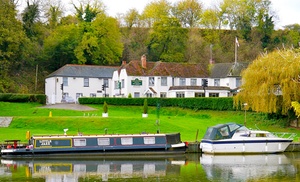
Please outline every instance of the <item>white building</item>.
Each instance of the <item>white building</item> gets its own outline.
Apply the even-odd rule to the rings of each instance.
[[[45,93],[47,97],[47,103],[52,104],[66,102],[77,102],[79,97],[85,96],[86,97],[104,97],[105,93],[109,97],[112,92],[111,80],[114,71],[120,67],[99,66],[89,65],[73,65],[67,64],[56,71],[47,76],[45,80]],[[103,91],[102,89],[102,85],[107,85]]]
[[[119,97],[127,97],[130,95],[135,98],[142,97],[167,97],[171,98],[180,97],[226,97],[234,95],[237,91],[241,84],[241,71],[247,67],[248,63],[220,63],[211,65],[209,71],[200,64],[161,62],[150,62],[146,60],[146,56],[142,56],[140,60],[131,61],[127,63],[124,61],[120,67],[97,66],[87,65],[67,65],[50,74],[46,79],[45,87],[45,91],[48,99],[47,103],[51,104],[65,102],[77,102],[79,97],[83,96],[88,97]],[[207,87],[203,87],[203,80],[207,80],[208,84]],[[101,85],[107,85],[107,87],[103,90]],[[63,90],[61,90],[61,84],[63,84]]]

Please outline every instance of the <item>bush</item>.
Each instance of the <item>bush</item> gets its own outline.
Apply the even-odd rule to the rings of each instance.
[[[218,110],[220,111],[227,110],[231,111],[236,110],[240,110],[238,109],[233,107],[233,98],[231,97],[218,98],[214,97],[215,98],[147,98],[147,105],[156,107],[158,104],[162,107],[178,107],[191,109],[196,110]],[[102,104],[106,102],[111,105],[120,105],[143,106],[145,98],[119,98],[87,97],[83,97],[79,98],[79,103],[82,104]]]
[[[103,112],[106,113],[108,112],[108,106],[106,102],[104,100],[103,108]]]
[[[46,102],[46,95],[40,94],[23,94],[5,93],[0,93],[0,101],[7,102],[37,102],[43,104],[47,103]]]

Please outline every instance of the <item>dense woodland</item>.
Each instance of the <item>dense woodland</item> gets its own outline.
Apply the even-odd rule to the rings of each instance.
[[[44,80],[47,75],[66,64],[115,65],[120,65],[123,60],[128,61],[140,59],[141,55],[146,54],[149,61],[202,63],[205,68],[212,58],[216,63],[227,62],[235,62],[235,44],[238,39],[238,62],[251,62],[259,56],[273,51],[277,49],[294,49],[299,48],[300,34],[300,24],[286,25],[284,29],[274,30],[277,14],[271,8],[271,0],[222,0],[218,6],[208,9],[204,9],[202,4],[196,0],[183,0],[175,4],[170,0],[159,0],[153,1],[146,5],[142,13],[135,9],[128,10],[126,14],[120,14],[116,17],[107,16],[105,4],[98,0],[80,1],[80,3],[70,2],[70,6],[74,9],[72,14],[68,14],[60,0],[27,0],[25,7],[21,11],[17,0],[0,0],[0,93],[44,93]]]

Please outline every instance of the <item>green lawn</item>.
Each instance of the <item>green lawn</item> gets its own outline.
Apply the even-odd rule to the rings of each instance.
[[[26,142],[26,131],[30,131],[33,134],[63,134],[63,129],[68,128],[68,135],[75,134],[79,131],[85,134],[104,134],[106,129],[109,134],[128,134],[145,132],[150,133],[156,133],[158,129],[162,133],[167,133],[180,132],[183,141],[191,141],[200,140],[206,131],[207,127],[221,123],[234,122],[243,124],[245,119],[245,113],[238,111],[208,111],[206,110],[196,111],[178,108],[161,108],[159,111],[159,122],[157,125],[157,111],[155,107],[149,107],[149,118],[142,118],[142,111],[143,107],[125,106],[109,106],[109,118],[102,118],[102,105],[88,105],[98,110],[92,111],[78,111],[58,109],[41,108],[42,105],[34,103],[14,103],[0,102],[0,116],[11,116],[15,119],[8,128],[0,128],[0,142],[9,139],[19,139]],[[278,125],[270,125],[270,123],[277,123],[266,119],[265,115],[247,111],[246,115],[247,127],[252,128],[260,127],[258,129],[281,132],[291,132],[296,133],[300,136],[299,130],[294,128],[283,128]],[[52,117],[48,117],[50,112],[52,112]],[[197,139],[197,131],[199,131]]]

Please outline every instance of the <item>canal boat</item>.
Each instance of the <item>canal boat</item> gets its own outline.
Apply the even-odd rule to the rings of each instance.
[[[293,140],[294,134],[291,134],[286,137],[276,135],[273,133],[267,131],[255,130],[251,130],[244,126],[239,124],[233,123],[229,123],[225,124],[221,124],[208,128],[200,144],[200,148],[201,152],[205,153],[218,154],[225,154],[248,153],[277,153],[284,152]]]
[[[11,140],[15,144],[11,145],[7,144],[5,148],[2,148],[1,153],[2,158],[31,157],[72,157],[80,155],[80,157],[91,157],[107,155],[138,155],[155,154],[153,155],[162,154],[179,154],[185,153],[186,145],[182,140],[181,142],[180,133],[166,134],[150,134],[146,133],[138,134],[122,134],[89,135],[84,135],[80,134],[76,135],[67,135],[66,133],[63,135],[46,135],[32,136],[29,141],[28,145],[25,147],[20,147],[16,144],[17,140]]]

